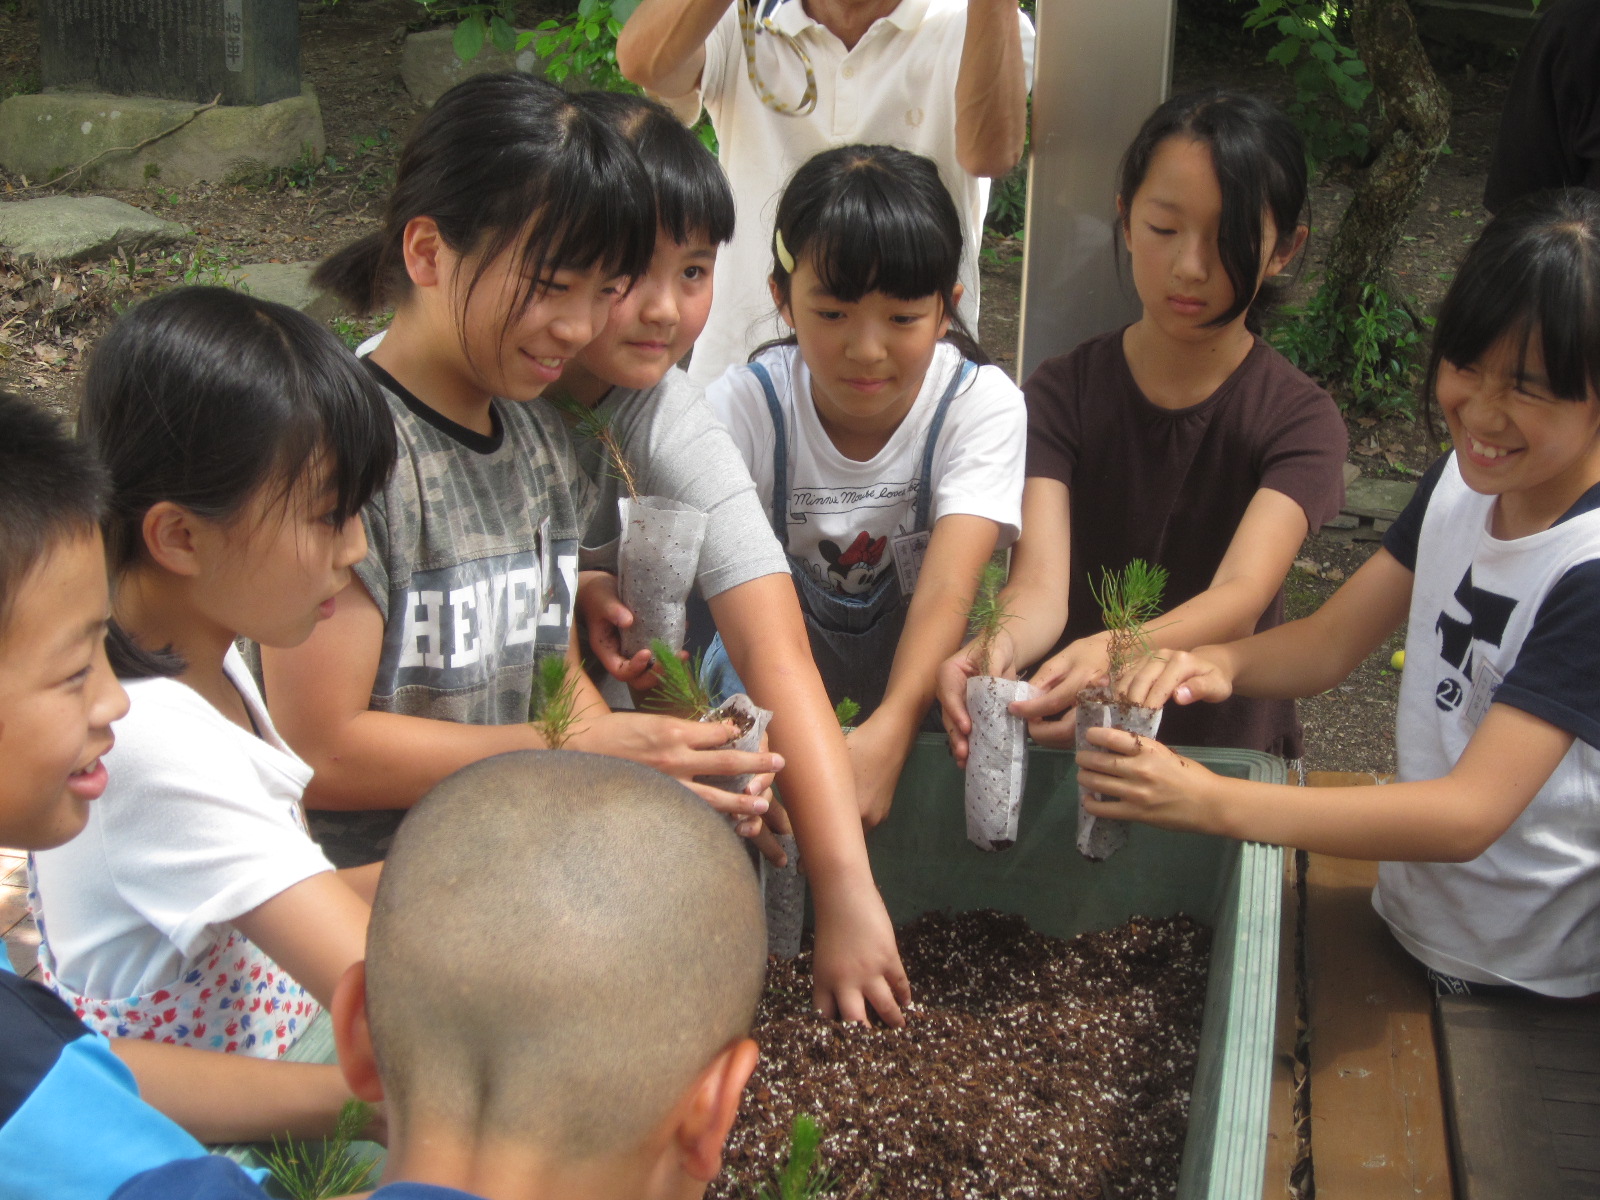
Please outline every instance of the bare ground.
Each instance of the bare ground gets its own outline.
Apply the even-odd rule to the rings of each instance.
[[[367,231],[374,224],[406,131],[419,114],[398,78],[401,41],[418,9],[412,0],[342,0],[332,5],[301,2],[303,72],[319,95],[328,142],[326,155],[259,179],[183,189],[159,186],[107,193],[189,227],[195,239],[176,249],[77,268],[43,269],[0,258],[0,384],[64,415],[73,414],[83,355],[112,317],[144,294],[183,282],[220,282],[242,264],[314,260]],[[1443,65],[1443,77],[1454,98],[1451,153],[1436,165],[1395,262],[1396,278],[1423,312],[1438,303],[1462,251],[1486,218],[1480,203],[1484,173],[1510,66]],[[1392,725],[1398,675],[1387,666],[1398,635],[1337,690],[1301,705],[1308,732],[1307,766],[1316,770],[1392,770]],[[1288,98],[1282,72],[1253,61],[1256,51],[1204,24],[1180,22],[1175,89],[1221,84]],[[1439,439],[1414,418],[1351,419],[1352,460],[1368,475],[1412,478],[1438,453]],[[1011,365],[1020,299],[1021,243],[992,239],[983,272],[985,301],[981,337],[1004,365]],[[1369,556],[1375,544],[1323,532],[1309,538],[1289,582],[1291,613],[1309,612]],[[0,97],[37,88],[37,0],[0,2]],[[1308,294],[1332,230],[1350,195],[1349,180],[1334,174],[1318,179],[1312,194],[1312,238],[1299,293]],[[31,198],[53,190],[0,170],[0,199]],[[353,339],[366,331],[362,323],[341,322],[340,332]]]

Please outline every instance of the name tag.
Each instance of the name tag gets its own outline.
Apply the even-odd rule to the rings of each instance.
[[[914,592],[931,537],[931,530],[904,534],[894,538],[891,545],[895,565],[902,594],[908,596]]]
[[[1503,676],[1488,661],[1480,659],[1475,668],[1472,690],[1468,702],[1465,715],[1470,726],[1476,728],[1482,721],[1494,699],[1496,693],[1503,680]]]

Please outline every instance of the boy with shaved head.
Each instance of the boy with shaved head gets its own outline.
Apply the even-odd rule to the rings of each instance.
[[[757,1054],[748,1032],[764,977],[766,930],[754,874],[728,823],[670,778],[625,760],[563,751],[533,751],[488,758],[445,779],[409,813],[396,838],[374,901],[366,962],[353,967],[339,986],[333,1012],[342,1066],[357,1095],[387,1102],[391,1152],[375,1200],[540,1200],[668,1200],[699,1196],[720,1168],[722,1147]],[[123,1200],[262,1196],[242,1174],[219,1162],[178,1163],[140,1176],[116,1194]]]

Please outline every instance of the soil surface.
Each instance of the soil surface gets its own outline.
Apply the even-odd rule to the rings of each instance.
[[[808,1114],[822,1131],[820,1164],[835,1180],[827,1195],[892,1200],[937,1197],[1073,1198],[1170,1196],[1176,1188],[1209,966],[1209,931],[1187,918],[1145,920],[1064,941],[1030,931],[1020,917],[991,913],[925,916],[897,932],[916,1000],[902,1029],[869,1028],[826,1020],[812,1010],[809,951],[790,962],[773,963],[754,1031],[763,1053],[727,1147],[725,1170],[707,1195],[723,1200],[755,1195],[784,1162],[795,1115]]]
[[[41,268],[0,258],[0,385],[64,415],[73,414],[84,353],[116,313],[150,292],[185,282],[224,282],[243,264],[315,260],[372,228],[392,178],[400,143],[419,112],[398,79],[404,33],[422,25],[416,0],[301,0],[302,72],[319,96],[328,143],[325,156],[256,178],[184,189],[161,186],[103,192],[190,227],[195,237],[177,248],[76,268]],[[1435,51],[1434,61],[1454,99],[1450,153],[1435,166],[1394,263],[1395,279],[1422,313],[1438,303],[1459,258],[1488,215],[1480,208],[1483,177],[1512,63],[1481,54],[1475,62],[1452,61]],[[1314,769],[1393,769],[1392,722],[1397,678],[1387,665],[1397,640],[1372,658],[1339,690],[1301,705],[1308,732],[1307,766]],[[1204,5],[1180,6],[1174,89],[1218,85],[1258,91],[1283,102],[1291,96],[1285,73],[1261,62],[1269,41],[1252,44],[1236,32],[1236,14],[1221,24],[1203,19]],[[1368,475],[1412,479],[1438,452],[1440,438],[1411,416],[1351,418],[1352,461]],[[982,340],[1003,366],[1014,366],[1022,251],[1018,239],[990,239],[984,255]],[[1291,612],[1309,611],[1369,556],[1375,543],[1354,541],[1346,534],[1309,537],[1289,584]],[[0,97],[38,89],[38,0],[0,2]],[[1351,187],[1349,173],[1323,171],[1312,190],[1312,237],[1294,301],[1308,296]],[[57,190],[0,170],[0,200],[35,198]],[[374,325],[341,318],[334,326],[353,346]],[[542,7],[525,3],[520,24],[536,22]]]

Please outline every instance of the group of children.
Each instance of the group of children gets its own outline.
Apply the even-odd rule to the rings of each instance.
[[[1306,240],[1304,150],[1290,121],[1260,100],[1221,92],[1174,98],[1152,114],[1125,157],[1116,202],[1140,319],[1043,364],[1020,391],[985,356],[958,317],[961,221],[929,160],[886,146],[841,146],[801,167],[776,207],[770,292],[790,335],[698,394],[676,366],[705,324],[713,263],[734,222],[728,183],[693,134],[654,102],[491,74],[446,93],[406,143],[380,230],[324,262],[317,278],[360,312],[393,307],[392,324],[358,361],[308,317],[232,291],[185,288],[142,303],[95,347],[74,446],[10,401],[0,567],[0,841],[30,848],[43,978],[67,1008],[5,975],[1,992],[128,1083],[78,1021],[107,1036],[150,1100],[208,1142],[325,1131],[348,1095],[389,1095],[390,1178],[448,1183],[494,1197],[516,1173],[583,1163],[596,1195],[691,1194],[710,1176],[754,1054],[745,1038],[763,959],[750,873],[730,869],[725,825],[760,842],[791,823],[815,896],[815,997],[824,1014],[901,1023],[910,994],[862,832],[885,816],[918,729],[937,719],[965,758],[965,619],[984,563],[1010,547],[1009,612],[990,669],[1031,672],[1039,696],[1013,707],[1040,744],[1062,744],[1077,693],[1108,670],[1091,585],[1135,557],[1163,564],[1172,578],[1152,658],[1123,684],[1134,701],[1179,703],[1167,740],[1300,754],[1291,697],[1332,686],[1411,612],[1400,730],[1401,784],[1380,791],[1304,793],[1219,780],[1152,742],[1100,730],[1079,763],[1107,815],[1385,859],[1378,908],[1443,987],[1516,987],[1562,997],[1600,993],[1600,846],[1595,843],[1600,702],[1591,663],[1600,529],[1600,198],[1575,192],[1513,208],[1486,227],[1442,306],[1427,379],[1455,441],[1373,559],[1314,617],[1282,626],[1282,583],[1302,539],[1338,509],[1347,436],[1335,405],[1256,333],[1264,301]],[[605,415],[644,488],[709,515],[697,582],[717,627],[706,675],[773,710],[769,751],[726,750],[732,726],[608,707],[582,661],[645,690],[655,665],[619,652],[617,481],[571,427],[575,405]],[[571,663],[578,719],[558,757],[528,721],[538,661],[559,654]],[[334,1025],[344,1068],[277,1061],[318,1021]],[[149,1158],[199,1152],[153,1115]],[[81,1196],[145,1164],[136,1153],[89,1172]],[[832,711],[845,694],[864,706],[847,740]],[[755,780],[738,794],[701,781],[744,772]],[[260,690],[238,643],[260,647]]]

